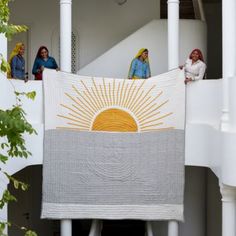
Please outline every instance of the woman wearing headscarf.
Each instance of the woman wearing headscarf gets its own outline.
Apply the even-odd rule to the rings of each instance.
[[[10,66],[10,70],[7,77],[12,78],[24,80],[26,81],[25,72],[25,59],[23,58],[24,50],[25,52],[25,47],[23,43],[20,42],[16,44],[15,47],[10,55],[9,62]]]
[[[54,58],[50,56],[49,57],[49,52],[46,46],[41,46],[38,50],[34,63],[32,71],[32,75],[33,73],[35,76],[35,80],[42,80],[42,73],[44,69],[44,68],[55,69],[59,69],[57,64]]]
[[[188,59],[187,59],[185,64],[182,66],[180,66],[180,69],[184,68],[185,74],[185,84],[186,84],[192,81],[201,80],[204,78],[206,69],[206,65],[204,62],[203,56],[202,52],[198,49],[194,49],[190,54]]]
[[[144,48],[141,48],[138,53],[132,61],[130,67],[128,77],[130,79],[146,79],[150,77],[151,77],[150,67],[148,57],[148,49]]]

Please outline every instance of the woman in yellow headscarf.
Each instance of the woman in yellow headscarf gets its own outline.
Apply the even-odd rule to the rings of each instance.
[[[8,73],[8,77],[11,78],[20,79],[25,80],[25,61],[23,57],[24,51],[25,51],[25,47],[23,43],[20,42],[15,45],[15,47],[12,52],[9,59],[10,70]]]
[[[128,77],[130,79],[146,79],[150,77],[151,77],[150,67],[148,57],[148,49],[144,48],[141,48],[138,53],[132,61],[130,67]]]

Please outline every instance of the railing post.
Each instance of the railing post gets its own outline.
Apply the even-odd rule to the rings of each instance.
[[[61,220],[61,228],[60,226],[61,230],[61,234],[59,235],[64,236],[72,236],[72,220],[70,220],[64,219],[66,220]]]
[[[168,224],[168,236],[178,236],[178,222],[176,221],[169,221]]]
[[[222,236],[235,236],[236,234],[236,226],[235,228],[236,222],[236,188],[224,185],[221,185],[220,187],[222,198]]]

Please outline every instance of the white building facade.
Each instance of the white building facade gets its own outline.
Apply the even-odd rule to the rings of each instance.
[[[185,222],[147,222],[147,235],[179,236],[209,236],[213,235],[236,236],[236,152],[235,148],[236,138],[236,101],[234,90],[236,86],[236,4],[235,0],[215,1],[192,1],[198,19],[179,19],[179,5],[183,1],[173,0],[168,0],[168,19],[160,19],[161,13],[161,1],[157,0],[142,1],[138,0],[117,1],[109,0],[77,0],[30,1],[24,0],[10,3],[12,23],[25,24],[29,27],[29,32],[19,34],[7,45],[6,38],[0,37],[1,52],[8,55],[16,41],[23,41],[27,47],[26,54],[27,69],[30,73],[38,47],[42,45],[47,46],[51,55],[59,62],[61,71],[77,73],[83,75],[126,78],[130,62],[139,48],[146,47],[150,50],[150,62],[153,74],[159,74],[174,68],[183,63],[193,48],[200,48],[208,60],[208,79],[191,84],[187,86],[186,144],[185,151],[186,178],[185,197]],[[5,168],[11,174],[17,173],[30,182],[32,189],[23,196],[18,196],[19,202],[23,199],[22,205],[15,210],[20,213],[16,216],[9,205],[8,214],[10,219],[15,219],[21,224],[32,227],[42,235],[57,235],[66,236],[77,235],[72,231],[76,224],[70,219],[66,219],[59,222],[40,220],[41,178],[41,167],[30,167],[23,171],[26,166],[41,165],[43,158],[43,105],[42,84],[38,81],[30,81],[26,84],[17,81],[13,81],[18,90],[27,91],[35,90],[37,94],[36,101],[25,101],[24,106],[29,120],[37,130],[38,135],[34,137],[26,137],[28,146],[34,155],[27,160],[11,160]],[[6,108],[14,104],[14,96],[12,88],[6,80],[1,80],[0,97],[1,108]],[[93,221],[89,235],[101,235],[101,221]],[[9,235],[21,235],[9,228]],[[7,209],[1,212],[1,216],[7,218]],[[0,185],[7,186],[7,181],[3,179]],[[222,16],[222,34],[220,29]],[[221,67],[223,72],[221,76]]]

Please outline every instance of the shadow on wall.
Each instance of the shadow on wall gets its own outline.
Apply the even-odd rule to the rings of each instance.
[[[127,78],[129,67],[132,60],[140,48],[147,48],[149,51],[149,56],[152,75],[157,75],[168,71],[167,44],[167,20],[153,20],[143,27],[116,45],[99,57],[78,71],[77,74],[81,75],[96,76],[116,78]],[[205,56],[206,52],[206,23],[199,20],[180,20],[180,64],[183,64],[193,48],[200,48]]]

